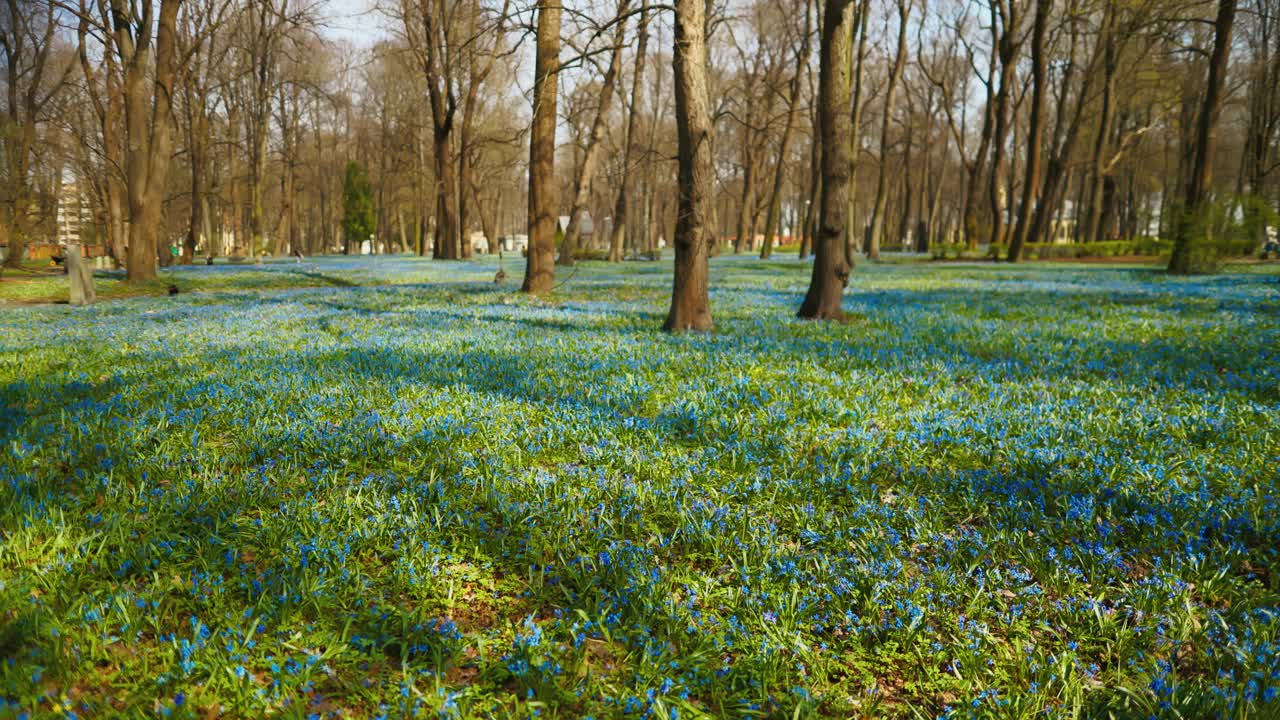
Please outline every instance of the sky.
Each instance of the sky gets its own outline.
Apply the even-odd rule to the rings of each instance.
[[[374,0],[324,0],[321,4],[325,27],[323,31],[326,36],[336,39],[346,40],[361,48],[369,47],[385,35],[384,24],[387,20],[374,9]]]

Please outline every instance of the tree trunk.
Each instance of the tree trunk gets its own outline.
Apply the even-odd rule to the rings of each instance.
[[[533,94],[533,109],[530,138],[529,185],[529,239],[526,272],[522,287],[523,292],[537,294],[550,291],[554,284],[555,233],[557,193],[554,163],[557,114],[556,110],[560,46],[561,0],[539,0]]]
[[[459,137],[461,150],[458,157],[457,197],[458,209],[458,258],[469,259],[474,255],[474,250],[471,240],[469,227],[471,209],[466,190],[471,185],[471,164],[468,156],[470,152],[469,148],[472,141],[472,131],[465,120]]]
[[[1036,0],[1036,14],[1033,26],[1032,47],[1032,92],[1027,162],[1021,200],[1019,205],[1017,220],[1007,257],[1010,262],[1018,262],[1029,231],[1033,206],[1039,203],[1039,194],[1044,132],[1044,98],[1047,80],[1047,67],[1045,59],[1045,44],[1049,12],[1052,6],[1052,0]]]
[[[9,268],[20,268],[24,258],[26,243],[23,235],[14,228],[12,222],[12,216],[8,208],[3,208],[4,217],[0,219],[0,239],[7,238],[7,255],[3,266]]]
[[[890,127],[895,107],[897,88],[905,66],[907,27],[910,9],[910,0],[898,0],[899,28],[897,48],[893,65],[888,80],[884,104],[884,115],[881,127],[880,144],[880,154],[875,202],[872,213],[870,239],[868,254],[869,259],[877,261],[880,257],[880,249],[883,238],[888,191],[887,184],[887,173]]]
[[[861,224],[857,209],[857,179],[861,156],[860,137],[864,106],[863,97],[867,33],[870,11],[869,3],[862,1],[854,1],[854,23],[856,27],[856,43],[851,45],[852,59],[852,107],[851,128],[848,139],[850,145],[848,158],[849,166],[849,178],[847,184],[847,198],[845,240],[845,250],[846,262],[851,269],[854,265],[856,245],[862,236]],[[813,200],[815,217],[812,231],[814,244],[821,225],[820,199],[816,196]],[[820,139],[821,129],[815,126],[815,137]],[[821,181],[815,188],[815,194],[821,185]],[[815,139],[820,147],[821,142]]]
[[[619,0],[612,52],[602,83],[597,111],[590,132],[584,156],[575,184],[575,193],[570,212],[569,224],[565,232],[557,264],[569,266],[575,263],[574,255],[579,245],[582,221],[589,200],[600,151],[600,141],[607,131],[608,116],[622,59],[622,51],[625,43],[626,15],[630,0]]]
[[[204,227],[205,222],[204,213],[206,209],[204,185],[204,169],[200,156],[202,152],[197,148],[201,141],[193,140],[190,150],[191,160],[191,190],[190,225],[180,259],[181,263],[189,265],[193,262],[200,234]]]
[[[748,144],[745,140],[742,149],[743,175],[742,181],[743,185],[741,195],[734,248],[735,254],[739,254],[754,244],[754,236],[755,228],[751,219],[756,215],[754,204],[755,191],[754,172],[755,161],[748,149]]]
[[[624,136],[624,153],[621,176],[615,205],[609,245],[609,261],[620,262],[623,258],[629,215],[629,193],[631,188],[630,177],[634,160],[636,123],[643,97],[643,88],[645,64],[647,51],[649,0],[642,0],[639,21],[637,53],[632,84],[632,96]]]
[[[1091,157],[1091,172],[1089,196],[1085,206],[1086,216],[1083,227],[1083,239],[1087,242],[1094,242],[1102,239],[1100,235],[1103,196],[1104,174],[1104,158],[1111,131],[1112,119],[1114,112],[1114,94],[1116,67],[1114,36],[1108,36],[1105,52],[1103,93],[1097,133]]]
[[[712,146],[713,128],[707,82],[706,5],[704,0],[676,0],[673,61],[678,149],[678,211],[673,241],[675,251],[674,274],[671,304],[663,329],[668,332],[704,331],[712,329],[708,281],[708,255],[713,233],[714,172]]]
[[[1214,45],[1209,65],[1206,89],[1197,126],[1194,158],[1185,197],[1183,214],[1178,223],[1168,270],[1172,274],[1186,274],[1211,268],[1201,265],[1193,252],[1193,245],[1208,228],[1208,201],[1216,143],[1217,124],[1222,109],[1236,6],[1236,0],[1219,0],[1217,15],[1214,24]]]
[[[458,226],[456,195],[457,182],[456,171],[456,162],[452,152],[450,137],[452,133],[447,130],[443,133],[438,131],[434,132],[434,151],[433,155],[436,178],[436,222],[433,246],[433,259],[444,260],[459,259]]]
[[[149,45],[141,40],[152,33],[150,26],[135,35],[127,20],[128,13],[120,4],[122,0],[113,0],[116,25],[113,39],[125,68],[123,87],[126,134],[127,138],[125,155],[129,218],[128,222],[129,244],[127,271],[127,281],[137,282],[154,278],[156,273],[157,244],[171,151],[171,103],[176,60],[176,19],[181,0],[162,0],[158,22],[154,29],[155,47],[155,64],[148,62],[150,56]]]
[[[822,158],[821,225],[815,240],[815,258],[810,285],[798,313],[799,318],[843,320],[842,297],[851,269],[845,250],[847,195],[850,169],[849,150],[852,120],[848,111],[850,103],[850,53],[853,24],[853,0],[826,0],[820,40],[818,106]],[[866,12],[865,5],[859,0],[860,12]]]
[[[805,260],[812,254],[813,243],[818,223],[818,209],[821,178],[820,157],[821,144],[820,139],[819,116],[816,102],[810,101],[808,105],[809,113],[810,144],[809,149],[809,177],[803,201],[803,226],[798,251],[798,259]],[[822,30],[822,9],[820,3],[815,2],[814,12],[815,20],[815,30],[820,37]],[[806,74],[806,85],[810,98],[816,98],[816,79],[811,71]]]
[[[1020,10],[1015,0],[1004,0],[992,5],[992,31],[1000,66],[1000,82],[993,113],[995,128],[992,139],[993,154],[988,186],[991,215],[991,230],[989,241],[993,246],[1003,243],[1005,239],[1005,191],[1003,186],[1005,170],[1006,140],[1011,120],[1010,107],[1016,81],[1017,59],[1020,43]]]
[[[765,226],[765,234],[760,256],[763,260],[771,257],[774,241],[774,234],[777,229],[781,212],[781,196],[787,161],[787,154],[796,122],[800,101],[801,84],[805,69],[809,63],[809,52],[811,32],[810,1],[806,0],[804,7],[805,16],[803,34],[799,50],[796,57],[796,68],[790,82],[788,98],[788,108],[782,137],[780,141]]]
[[[996,106],[995,89],[995,74],[999,64],[996,53],[992,52],[985,84],[988,89],[978,147],[973,159],[966,169],[966,180],[962,206],[962,227],[967,248],[972,251],[978,248],[978,211],[980,184],[994,133],[994,111]]]

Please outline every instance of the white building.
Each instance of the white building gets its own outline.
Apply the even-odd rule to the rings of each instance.
[[[59,188],[56,210],[56,224],[57,242],[62,245],[70,243],[80,243],[83,229],[92,223],[92,215],[88,202],[74,182],[64,182]]]
[[[528,248],[528,236],[524,234],[502,236],[504,237],[500,238],[500,246],[504,252],[525,252]]]

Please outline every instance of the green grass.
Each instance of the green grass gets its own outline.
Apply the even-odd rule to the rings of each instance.
[[[95,270],[95,288],[99,298],[106,299],[168,295],[170,286],[178,287],[179,293],[223,291],[262,291],[294,288],[380,284],[493,278],[495,258],[452,267],[411,256],[386,257],[383,263],[369,262],[368,258],[310,258],[300,262],[293,258],[265,260],[262,264],[219,262],[211,267],[202,264],[161,268],[154,280],[138,283],[126,283],[122,270]],[[69,297],[69,282],[64,274],[52,274],[56,269],[41,266],[38,273],[7,272],[0,276],[0,303],[25,304],[66,303]]]
[[[581,264],[549,299],[531,299],[492,282],[495,262],[438,263],[412,258],[363,258],[176,270],[160,277],[185,289],[179,296],[109,300],[90,307],[0,307],[0,717],[787,717],[1271,717],[1280,712],[1280,285],[1275,267],[1251,266],[1210,278],[1178,279],[1141,267],[892,264],[857,269],[846,302],[849,325],[794,320],[809,268],[790,259],[717,258],[712,264],[715,333],[681,338],[658,333],[670,284],[670,263]]]

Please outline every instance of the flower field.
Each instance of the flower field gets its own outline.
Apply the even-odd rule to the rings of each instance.
[[[1077,717],[1263,718],[1280,716],[1280,290],[1276,270],[1237,268],[1221,276],[1176,280],[1146,268],[903,264],[858,268],[847,297],[848,325],[812,324],[792,318],[809,277],[797,261],[713,260],[714,334],[673,338],[659,333],[671,283],[668,263],[583,264],[551,298],[536,301],[490,282],[495,265],[365,257],[240,270],[245,283],[210,281],[223,267],[177,270],[171,278],[198,292],[105,302],[90,308],[0,306],[0,717],[330,718]],[[282,287],[254,275],[297,274]]]

